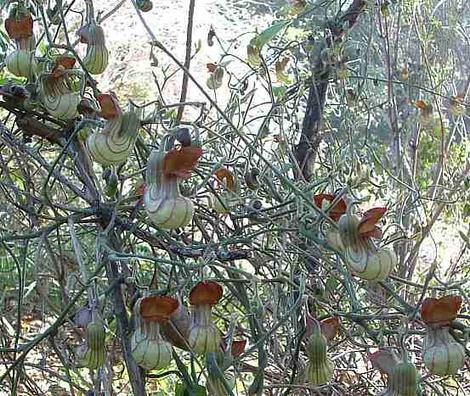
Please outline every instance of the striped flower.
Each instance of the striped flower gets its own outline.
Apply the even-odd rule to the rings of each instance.
[[[465,350],[463,346],[453,338],[449,332],[450,323],[456,318],[461,306],[462,300],[461,296],[452,296],[448,295],[438,299],[432,298],[425,299],[421,308],[421,318],[427,324],[427,329],[423,347],[423,361],[426,368],[433,374],[440,376],[452,375],[456,374],[458,370],[464,366],[465,360]]]
[[[223,289],[217,282],[211,281],[201,281],[190,292],[189,300],[191,305],[191,325],[189,331],[189,344],[192,350],[197,354],[204,355],[210,352],[219,352],[221,347],[221,333],[214,323],[212,317],[212,308],[221,298],[223,294]]]
[[[165,152],[162,150],[153,150],[149,158],[147,166],[146,183],[144,195],[144,204],[149,217],[156,226],[166,229],[174,229],[182,227],[188,224],[192,220],[194,212],[194,205],[190,199],[181,195],[179,184],[180,179],[188,178],[196,164],[202,153],[202,148],[189,145],[191,144]]]
[[[172,347],[170,343],[163,338],[160,332],[160,326],[169,320],[170,316],[178,309],[179,303],[175,298],[168,296],[150,296],[139,299],[134,306],[135,330],[131,338],[131,345],[132,355],[137,364],[141,367],[148,370],[165,368],[170,364],[172,356]]]
[[[87,44],[87,49],[85,57],[83,59],[83,63],[86,69],[89,73],[94,75],[103,73],[108,64],[108,51],[105,44],[105,39],[104,32],[101,26],[97,25],[94,21],[80,28],[77,32],[80,38],[80,42]]]
[[[74,68],[75,63],[75,59],[69,56],[65,55],[57,58],[50,72],[42,73],[39,79],[42,103],[45,109],[54,117],[64,120],[70,120],[78,117],[78,111],[77,107],[81,99],[81,91],[83,88],[84,81],[82,72]],[[78,84],[73,83],[77,80]]]
[[[139,115],[134,111],[123,112],[113,94],[101,94],[98,98],[102,111],[100,115],[107,120],[105,127],[101,131],[97,131],[88,137],[87,142],[88,149],[93,159],[97,162],[105,166],[116,164],[120,164],[126,161],[133,148],[140,126],[140,122]]]
[[[351,271],[358,276],[363,279],[371,281],[382,281],[388,276],[395,266],[397,261],[396,255],[393,251],[383,247],[377,248],[372,240],[382,238],[382,231],[377,225],[386,212],[387,208],[377,207],[364,212],[362,219],[348,212],[340,216],[338,224],[340,240],[341,244],[339,244],[343,252],[346,264]]]

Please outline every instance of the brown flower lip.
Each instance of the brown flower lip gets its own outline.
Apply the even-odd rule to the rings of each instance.
[[[440,298],[426,298],[423,302],[421,308],[421,318],[426,324],[438,327],[447,326],[456,318],[462,303],[462,296],[447,295]]]
[[[114,93],[112,91],[111,93],[103,94],[98,95],[97,99],[100,105],[101,109],[100,115],[104,118],[108,120],[116,117],[122,113],[119,103]]]
[[[373,367],[379,370],[383,373],[388,375],[392,374],[393,370],[399,361],[397,356],[390,350],[385,348],[380,348],[379,350],[369,355],[369,360],[372,364]]]
[[[388,209],[384,207],[376,207],[365,211],[359,223],[358,227],[358,231],[360,235],[364,238],[375,238],[380,239],[382,236],[382,231],[377,225]]]
[[[61,56],[56,59],[55,64],[51,72],[51,76],[54,78],[59,78],[63,76],[65,71],[73,68],[75,64],[76,60],[73,57],[65,55]]]
[[[143,319],[148,321],[159,322],[163,322],[168,321],[170,317],[179,307],[179,303],[177,299],[173,297],[167,296],[150,296],[142,299],[140,303],[140,313]]]
[[[220,185],[221,184],[225,184],[226,186],[229,191],[235,191],[235,178],[233,174],[228,169],[224,168],[219,168],[215,173],[215,175]]]
[[[190,177],[191,171],[195,168],[200,157],[202,156],[203,152],[201,148],[196,146],[185,146],[178,149],[173,149],[166,153],[163,162],[163,174],[168,178],[180,178],[184,179]]]
[[[76,60],[73,56],[65,55],[61,55],[63,56],[59,56],[56,60],[56,65],[61,65],[66,69],[71,69],[75,66]]]
[[[245,339],[235,339],[237,340],[232,340],[231,351],[231,353],[233,357],[237,357],[241,356],[244,352],[247,344],[247,340]],[[221,342],[221,346],[224,351],[226,351],[228,346],[225,338],[223,338]]]
[[[209,305],[211,306],[217,304],[221,298],[223,294],[223,289],[221,285],[214,281],[207,280],[209,281],[202,281],[194,286],[189,295],[190,304],[195,306],[202,305]]]
[[[339,317],[333,316],[335,317],[330,317],[323,320],[320,323],[321,330],[323,334],[328,340],[332,340],[336,335],[341,326]]]
[[[342,215],[346,213],[347,205],[344,199],[341,198],[329,211],[329,217],[337,222]],[[323,194],[318,194],[314,196],[314,201],[315,205],[321,209],[324,200],[332,202],[337,198],[334,194],[322,193]]]
[[[19,19],[11,18],[7,18],[5,21],[5,28],[8,34],[11,39],[19,39],[31,37],[33,34],[33,20],[31,16],[32,15],[28,15],[23,18]]]

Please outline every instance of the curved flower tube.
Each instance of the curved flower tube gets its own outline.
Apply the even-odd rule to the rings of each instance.
[[[425,367],[433,374],[440,376],[452,375],[456,374],[458,370],[464,366],[465,360],[465,350],[463,346],[453,338],[449,332],[450,323],[456,318],[461,306],[462,300],[461,296],[445,296],[439,299],[429,298],[424,300],[421,309],[421,316],[427,327],[422,354]]]
[[[418,388],[418,373],[415,365],[410,362],[403,361],[399,363],[394,369],[391,376],[390,381],[390,389],[383,395],[392,396],[417,396]]]
[[[92,369],[96,369],[102,366],[106,359],[107,354],[105,342],[106,336],[104,325],[102,320],[95,310],[90,313],[91,319],[89,323],[86,324],[85,331],[85,342],[78,347],[76,351],[79,365]]]
[[[326,193],[322,193],[314,196],[314,200],[315,206],[322,210],[330,219],[336,222],[340,219],[340,217],[346,213],[347,207],[346,201],[342,198],[335,197],[337,195]],[[332,247],[337,250],[342,250],[344,247],[342,243],[341,238],[338,232],[334,229],[329,228],[325,232],[325,239],[328,244]]]
[[[39,81],[42,103],[48,113],[57,118],[64,120],[70,120],[78,117],[78,111],[77,107],[81,99],[81,94],[84,89],[85,80],[82,72],[73,68],[75,63],[75,59],[68,56],[62,56],[56,59],[53,69],[49,72],[44,73],[40,76]]]
[[[232,368],[226,370],[223,374],[223,379],[217,376],[208,374],[208,376],[206,385],[209,396],[229,396],[230,394],[228,391],[224,382],[226,383],[230,390],[233,390],[236,384],[236,377],[234,369]]]
[[[115,97],[111,94],[103,94],[98,97],[102,110],[101,114],[107,121],[104,128],[100,131],[96,131],[87,138],[87,147],[93,159],[97,162],[105,166],[122,163],[126,161],[133,148],[140,126],[140,119],[138,114],[133,110],[123,113]]]
[[[131,338],[131,347],[132,355],[138,365],[146,370],[159,369],[166,367],[170,364],[172,357],[172,346],[168,341],[164,340],[160,333],[160,328],[161,324],[167,322],[173,312],[177,310],[179,303],[175,298],[167,296],[152,296],[142,298],[137,301],[134,307],[134,316],[136,324],[135,330]]]
[[[363,279],[371,281],[380,281],[385,279],[395,267],[397,260],[396,256],[393,251],[383,248],[377,249],[371,239],[374,238],[380,238],[382,235],[380,228],[376,225],[385,212],[386,208],[374,208],[364,213],[362,220],[353,214],[347,213],[341,216],[338,223],[339,233],[343,247],[342,249],[347,265],[353,273]]]
[[[190,314],[188,308],[180,304],[179,303],[179,307],[171,315],[168,321],[161,323],[161,331],[164,337],[174,346],[185,350],[189,350],[188,340],[188,336],[190,324]]]
[[[379,394],[382,396],[418,396],[418,386],[419,376],[416,368],[414,364],[410,362],[406,358],[402,361],[391,351],[385,349],[381,349],[369,356],[373,366],[388,376],[388,380],[387,389]]]
[[[83,59],[83,63],[88,72],[95,75],[103,73],[107,66],[109,54],[105,44],[105,37],[103,29],[93,21],[90,23],[80,28],[77,33],[80,38],[80,42],[87,44],[87,49],[85,57]]]
[[[232,340],[230,345],[230,337],[222,338],[220,353],[208,353],[206,357],[206,364],[208,375],[206,385],[209,396],[228,396],[232,393],[228,391],[234,389],[236,382],[236,373],[232,366],[234,357],[238,357],[244,352],[247,342],[245,339]]]
[[[211,281],[201,281],[190,291],[189,299],[191,306],[191,323],[188,338],[188,342],[192,350],[197,354],[204,355],[210,352],[216,352],[220,351],[221,343],[221,333],[212,320],[212,308],[221,298],[223,294],[223,289],[217,282]]]
[[[153,150],[149,157],[147,167],[146,182],[146,186],[144,194],[144,204],[147,212],[153,223],[162,228],[167,229],[174,229],[183,227],[191,222],[194,212],[194,207],[191,200],[181,195],[179,184],[179,179],[189,177],[191,171],[196,165],[197,161],[202,154],[202,148],[191,146],[185,146],[178,149],[174,149],[166,153],[161,150]]]
[[[92,318],[91,322],[87,326],[85,332],[86,341],[89,348],[93,350],[97,350],[105,348],[105,342],[106,334],[104,325],[102,320],[97,313],[93,311],[92,314]]]

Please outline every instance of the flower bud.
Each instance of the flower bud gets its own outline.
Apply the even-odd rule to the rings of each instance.
[[[104,346],[102,348],[94,349],[91,348],[85,343],[78,347],[77,351],[78,361],[79,366],[86,367],[90,369],[97,369],[101,367],[104,363],[106,359],[107,352]]]
[[[418,378],[418,374],[415,366],[410,362],[401,362],[396,365],[391,374],[388,392],[384,395],[391,396],[417,396]]]
[[[403,362],[393,351],[385,349],[380,349],[371,355],[370,357],[373,367],[378,369],[388,377],[387,389],[379,395],[386,396],[417,396],[419,376],[415,365],[405,359]]]
[[[305,367],[304,378],[305,382],[315,385],[321,385],[326,383],[332,378],[334,371],[334,364],[327,356],[327,342],[326,337],[319,332],[314,332],[307,342],[306,351],[308,358],[306,369]]]
[[[100,317],[95,313],[92,314],[93,318],[92,321],[88,324],[86,328],[85,335],[86,341],[89,348],[94,350],[103,349],[105,348],[105,342],[106,334],[105,330],[104,325]]]
[[[85,57],[83,59],[83,63],[85,67],[90,74],[102,74],[108,65],[108,51],[105,45],[105,36],[102,27],[93,22],[80,28],[78,34],[80,37],[80,41],[87,44],[87,49]]]

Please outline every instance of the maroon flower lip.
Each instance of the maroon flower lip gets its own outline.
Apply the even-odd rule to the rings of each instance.
[[[31,37],[33,34],[33,18],[29,15],[21,19],[11,18],[7,18],[5,21],[5,28],[10,38],[18,40],[19,39]]]
[[[341,325],[339,317],[334,316],[325,319],[320,322],[321,332],[322,330],[323,335],[329,340],[331,340],[335,337],[339,330]]]
[[[232,340],[231,349],[231,353],[233,357],[237,357],[241,356],[244,352],[247,344],[247,340],[245,339],[238,339],[236,340]],[[222,350],[226,351],[228,346],[227,343],[226,339],[222,339],[221,344]]]
[[[452,321],[456,319],[458,313],[461,307],[462,301],[462,296],[447,295],[440,298],[426,298],[423,302],[421,308],[421,317],[424,322],[429,325],[442,326],[449,325]]]
[[[122,113],[119,103],[114,93],[112,92],[105,94],[100,94],[97,98],[101,108],[100,114],[104,119],[108,120],[116,117]]]
[[[177,299],[173,297],[167,296],[150,296],[142,299],[140,303],[140,313],[143,319],[149,321],[159,322],[163,322],[168,321],[170,317],[179,307],[179,303]]]
[[[225,185],[228,191],[235,191],[235,178],[233,174],[228,169],[224,168],[219,168],[215,173],[215,177],[216,177],[219,184],[220,185]]]
[[[333,207],[328,210],[328,214],[331,219],[338,221],[341,216],[346,213],[347,207],[346,201],[341,198]],[[324,193],[322,194],[318,194],[314,196],[314,202],[317,207],[322,208],[323,201],[329,201],[330,203],[336,200],[336,196],[333,194]]]
[[[375,238],[380,239],[382,236],[382,231],[377,225],[380,221],[388,209],[384,207],[377,207],[368,210],[363,214],[362,218],[359,223],[358,227],[358,231],[360,235],[364,238]]]
[[[200,281],[191,291],[189,295],[189,300],[191,305],[209,305],[211,306],[217,304],[221,298],[223,294],[223,289],[221,285],[214,281]]]
[[[169,151],[164,157],[163,170],[163,174],[168,178],[178,178],[185,179],[191,176],[191,171],[195,168],[200,157],[202,156],[203,152],[201,148],[196,146],[183,146],[185,147],[176,148]]]

